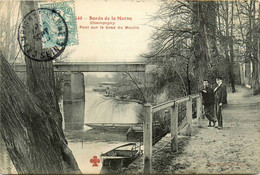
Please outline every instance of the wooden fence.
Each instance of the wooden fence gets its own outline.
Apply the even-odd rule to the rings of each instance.
[[[153,114],[162,110],[169,110],[170,116],[170,121],[171,143],[171,150],[174,151],[178,151],[178,132],[184,128],[187,127],[187,135],[191,136],[192,134],[192,113],[193,115],[192,102],[194,100],[196,100],[196,117],[198,121],[198,125],[200,125],[200,123],[202,115],[202,99],[201,94],[195,94],[163,103],[155,106],[153,106],[150,104],[145,104],[144,107],[144,121],[143,128],[144,158],[144,173],[152,173],[152,132]],[[182,103],[186,103],[186,115],[184,119],[180,122],[178,122],[179,109],[179,105]]]

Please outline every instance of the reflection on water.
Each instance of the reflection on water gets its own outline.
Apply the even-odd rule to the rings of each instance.
[[[123,144],[123,143],[118,142],[113,143],[101,142],[83,142],[83,144],[78,142],[77,143],[69,142],[69,148],[71,149],[76,160],[82,173],[92,174],[96,174],[100,173],[102,166],[102,162],[100,159],[100,163],[96,163],[98,164],[98,166],[94,166],[92,165],[94,164],[89,161],[94,157],[92,156],[97,156],[99,160],[100,158],[100,154],[103,153],[104,153],[114,148]]]
[[[96,92],[92,92],[92,87],[87,87],[85,93],[86,98],[85,111],[85,123],[138,123],[142,122],[138,116],[138,114],[140,110],[141,105],[131,102],[127,103],[121,102],[115,99],[116,98],[106,97]]]
[[[0,173],[5,174],[17,174],[17,173],[14,167],[7,151],[6,147],[2,138],[1,133],[0,135]]]
[[[70,149],[71,149],[76,160],[82,173],[90,173],[95,174],[100,173],[102,167],[102,163],[101,159],[99,164],[98,162],[98,166],[93,167],[92,165],[94,164],[90,163],[90,159],[94,158],[93,157],[93,156],[97,156],[100,160],[100,154],[108,151],[112,149],[125,143],[126,143],[124,133],[104,133],[96,131],[93,132],[93,130],[88,130],[90,131],[85,131],[84,132],[83,136],[82,134],[75,136],[74,140],[70,139],[69,140],[68,144]],[[17,174],[17,173],[12,163],[4,143],[2,139],[0,139],[0,173],[3,174]],[[75,131],[78,132],[83,132],[83,131]],[[108,138],[112,138],[112,140],[110,139]],[[92,140],[97,140],[95,141]]]
[[[100,160],[100,154],[108,151],[116,147],[127,143],[125,132],[111,132],[99,130],[91,130],[91,128],[84,126],[85,131],[73,131],[69,133],[66,133],[66,136],[69,141],[69,146],[73,153],[82,172],[83,173],[110,173],[103,170],[102,167],[102,160],[96,168],[90,161],[96,155]],[[138,115],[140,105],[133,103],[122,104],[111,98],[107,98],[103,96],[96,92],[93,92],[91,87],[87,87],[85,93],[86,98],[85,111],[85,123],[138,123],[141,121]]]

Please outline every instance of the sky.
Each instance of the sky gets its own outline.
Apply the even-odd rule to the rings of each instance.
[[[75,46],[66,46],[71,50],[75,50],[68,58],[69,61],[82,62],[124,62],[137,61],[139,55],[148,51],[149,38],[153,29],[147,25],[150,19],[150,16],[154,14],[159,8],[159,2],[155,1],[124,1],[116,0],[112,1],[98,0],[90,0],[86,1],[80,0],[75,2],[75,12],[78,19],[77,21],[79,44]],[[114,22],[114,25],[108,25],[111,26],[115,26],[115,29],[106,29],[106,25],[89,24],[94,21],[95,22]],[[98,26],[98,29],[86,29],[86,26]],[[128,17],[128,20],[119,20],[118,17]],[[129,26],[133,29],[125,29],[125,26]],[[103,20],[94,19],[102,16]],[[117,20],[111,20],[112,15]],[[104,27],[104,29],[99,29],[100,25]],[[124,29],[117,29],[119,25]],[[111,18],[105,21],[105,17]]]

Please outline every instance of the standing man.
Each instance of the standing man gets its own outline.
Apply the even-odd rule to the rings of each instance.
[[[202,94],[202,103],[204,107],[204,111],[205,115],[209,121],[209,123],[208,127],[212,127],[213,126],[214,128],[216,120],[214,117],[214,94],[213,89],[209,87],[209,83],[208,80],[204,80],[203,83],[203,88],[201,92]],[[213,122],[213,125],[211,125],[211,122]]]
[[[227,100],[226,96],[227,98],[226,86],[222,84],[222,79],[221,77],[217,77],[216,80],[217,86],[214,90],[215,98],[215,109],[216,115],[218,122],[218,127],[216,128],[221,129],[223,129],[223,123],[222,112],[222,108],[224,104],[227,104]]]

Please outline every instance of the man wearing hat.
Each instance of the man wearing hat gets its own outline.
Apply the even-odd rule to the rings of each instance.
[[[203,88],[201,92],[202,94],[202,102],[205,115],[209,121],[209,123],[208,127],[212,127],[211,122],[213,122],[213,128],[215,125],[216,119],[214,117],[214,94],[213,89],[209,86],[209,82],[208,80],[204,80],[203,83]]]
[[[216,80],[217,86],[214,90],[215,102],[215,112],[218,122],[218,126],[217,128],[219,129],[223,129],[223,123],[222,112],[222,108],[224,104],[227,104],[227,98],[226,98],[227,96],[226,87],[222,82],[222,77],[217,77]]]

